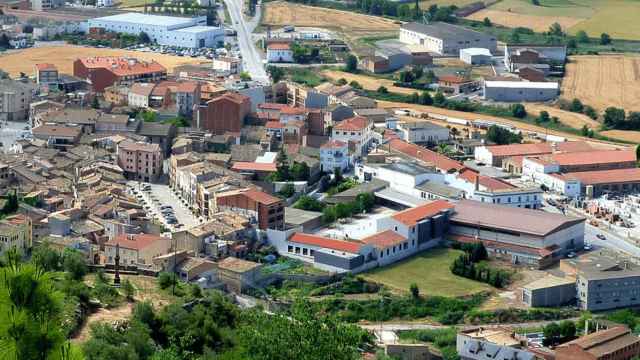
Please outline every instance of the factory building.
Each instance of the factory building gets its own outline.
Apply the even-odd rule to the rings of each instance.
[[[471,48],[486,48],[491,52],[495,52],[497,47],[497,42],[494,36],[471,30],[464,27],[441,22],[430,24],[424,24],[413,22],[401,25],[399,39],[403,43],[411,45],[422,45],[429,51],[444,55],[458,55],[462,49]]]
[[[189,18],[153,15],[138,13],[125,13],[121,14],[97,18],[88,20],[88,28],[100,28],[110,31],[134,35],[138,35],[142,32],[146,33],[152,41],[160,45],[190,48],[217,47],[224,43],[224,30],[220,27],[206,26],[206,17],[199,17]]]
[[[559,95],[559,86],[557,82],[539,82],[517,81],[484,81],[484,99],[505,102],[531,102],[546,101],[554,99]]]

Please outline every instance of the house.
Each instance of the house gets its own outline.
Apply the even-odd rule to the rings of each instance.
[[[153,259],[158,256],[167,254],[171,246],[171,239],[162,237],[158,235],[139,233],[141,234],[125,234],[119,235],[104,244],[105,263],[109,265],[115,264],[116,251],[119,247],[120,266],[149,267],[153,265]]]
[[[162,150],[158,144],[152,144],[148,143],[136,142],[125,140],[119,144],[117,152],[118,156],[118,164],[124,171],[126,176],[131,179],[135,179],[139,181],[149,182],[156,181],[162,173],[162,165],[164,157]]]
[[[492,64],[492,54],[490,50],[485,48],[466,48],[460,50],[460,59],[467,64],[474,65],[483,65]]]
[[[198,112],[196,121],[199,127],[216,135],[221,135],[227,132],[239,133],[243,127],[246,116],[250,113],[251,107],[250,98],[244,95],[229,92],[222,95],[211,100],[207,101],[205,105],[200,107]]]
[[[180,116],[184,116],[188,118],[192,118],[194,106],[199,105],[201,95],[200,91],[201,87],[197,82],[181,82],[177,87],[175,95],[176,107],[177,111]]]
[[[597,331],[556,347],[555,351],[556,355],[555,359],[560,360],[628,360],[636,358],[640,355],[640,338],[624,326],[617,326],[605,330]]]
[[[136,108],[150,108],[149,102],[151,95],[153,91],[157,84],[151,83],[134,83],[130,88],[128,94],[128,106]]]
[[[27,253],[33,245],[33,227],[31,219],[24,215],[12,215],[0,221],[0,254],[5,254],[9,249],[14,249],[23,254]]]
[[[82,128],[77,126],[65,126],[44,124],[32,129],[32,133],[34,138],[46,141],[49,146],[58,149],[63,150],[76,145],[79,141],[82,134]]]
[[[379,108],[363,108],[355,110],[355,115],[360,116],[367,118],[370,122],[375,123],[385,123],[387,118],[389,117],[389,113],[387,109]]]
[[[332,132],[331,139],[354,144],[354,154],[358,157],[364,156],[366,153],[373,140],[373,132],[372,130],[373,126],[367,118],[360,116],[354,116],[356,117],[349,118],[342,121],[333,127]]]
[[[268,229],[282,229],[284,226],[284,201],[281,199],[258,190],[248,188],[220,193],[216,195],[216,205],[219,210],[229,210],[239,212],[247,215],[253,218],[258,227],[263,230]]]
[[[467,93],[474,91],[479,85],[477,81],[469,79],[454,75],[443,75],[438,78],[439,89],[446,93],[456,94]]]
[[[0,95],[2,99],[0,103],[0,121],[23,121],[27,119],[29,115],[29,105],[32,101],[36,89],[36,85],[32,83],[8,79],[0,79]]]
[[[294,62],[293,56],[293,52],[289,43],[272,43],[267,46],[267,62],[271,63]]]
[[[508,102],[541,102],[555,99],[559,94],[559,84],[556,82],[542,82],[520,81],[484,81],[483,89],[485,99],[490,100]]]
[[[162,150],[164,155],[167,156],[170,152],[173,140],[176,135],[177,130],[175,126],[176,125],[151,122],[142,122],[137,132],[138,135],[143,136],[147,139],[147,142],[159,145]]]
[[[321,171],[326,172],[333,173],[335,169],[339,169],[343,172],[349,168],[351,163],[348,149],[348,145],[346,142],[338,140],[331,140],[320,147],[320,153]]]
[[[426,164],[433,166],[442,173],[446,173],[459,171],[465,168],[462,164],[441,154],[412,143],[407,142],[401,139],[391,139],[387,144],[388,150],[414,159]]]
[[[47,63],[40,63],[35,65],[36,84],[41,85],[50,85],[50,84],[54,85],[58,83],[59,77],[58,69],[55,65]]]
[[[105,88],[103,92],[103,97],[105,101],[115,106],[124,106],[128,105],[128,101],[130,86],[120,85],[113,85]]]
[[[130,120],[128,115],[106,114],[101,114],[101,116],[96,120],[95,125],[95,129],[96,133],[102,132],[111,133],[131,133],[136,131],[139,124],[140,123],[132,119]]]
[[[389,61],[387,58],[380,56],[369,56],[362,59],[360,63],[363,70],[376,74],[384,73],[389,71]]]
[[[134,58],[118,57],[90,57],[86,58],[76,59],[73,63],[73,75],[90,82],[94,91],[99,92],[103,92],[106,87],[116,84],[123,85],[131,85],[136,82],[148,82],[153,83],[161,80],[165,80],[167,76],[167,72],[166,68],[157,62],[153,61],[149,62],[140,61]]]
[[[42,124],[55,125],[77,126],[82,129],[83,134],[92,134],[95,130],[96,121],[101,117],[102,113],[94,109],[79,109],[65,108],[59,109],[53,109],[33,116],[32,123],[36,127]]]
[[[242,60],[238,58],[232,57],[227,57],[223,56],[219,57],[213,59],[213,69],[223,74],[228,75],[238,74],[242,72]]]
[[[489,254],[499,258],[505,258],[516,264],[522,264],[544,268],[556,262],[567,253],[583,247],[585,219],[572,217],[535,210],[487,203],[471,200],[462,200],[455,204],[455,213],[450,217],[449,238],[461,242],[482,242],[488,250]]]
[[[510,329],[496,328],[487,329],[480,327],[464,330],[457,333],[456,340],[456,350],[461,360],[484,360],[489,358],[494,359],[538,360],[540,358],[525,345],[524,347],[522,342]]]
[[[419,144],[428,144],[432,145],[449,141],[449,130],[448,128],[425,121],[421,121],[419,122],[398,122],[396,126],[401,138],[407,142]]]
[[[218,277],[221,282],[226,285],[227,289],[232,292],[241,293],[248,289],[252,289],[258,286],[262,276],[261,271],[264,265],[250,261],[240,259],[233,257],[227,257],[217,263]]]
[[[545,78],[545,72],[537,67],[530,65],[525,65],[518,68],[516,71],[520,78],[532,82],[544,82]]]
[[[437,22],[430,24],[425,24],[414,22],[401,24],[399,39],[403,43],[411,45],[421,45],[425,47],[430,51],[442,55],[459,55],[460,50],[468,48],[487,48],[491,53],[495,53],[497,48],[497,41],[495,36],[490,35],[471,30],[464,27],[442,22]]]

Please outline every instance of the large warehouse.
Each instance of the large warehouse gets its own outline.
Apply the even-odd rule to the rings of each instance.
[[[224,30],[219,27],[206,26],[206,16],[192,18],[152,15],[137,13],[125,13],[116,15],[91,19],[88,20],[88,28],[102,28],[108,31],[137,35],[142,32],[146,33],[152,41],[156,42],[160,45],[190,48],[217,47],[221,45],[224,41]]]
[[[557,82],[539,82],[517,81],[484,81],[484,99],[491,100],[509,102],[515,102],[528,101],[532,102],[541,101],[546,101],[554,99],[559,95],[559,86]]]
[[[428,50],[439,54],[458,55],[461,49],[470,48],[486,48],[492,53],[496,53],[497,43],[495,36],[482,33],[459,26],[441,22],[430,24],[423,24],[414,22],[403,24],[400,29],[399,40],[405,44],[425,46]]]

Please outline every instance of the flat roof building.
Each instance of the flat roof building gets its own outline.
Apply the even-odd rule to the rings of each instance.
[[[475,47],[486,48],[491,52],[495,52],[497,47],[497,41],[495,36],[475,31],[461,26],[440,22],[429,24],[425,24],[414,22],[401,24],[399,39],[403,43],[411,45],[423,45],[428,51],[440,54],[458,55],[461,49]]]
[[[518,81],[484,81],[483,89],[485,99],[503,102],[529,102],[546,101],[554,99],[559,95],[559,84],[556,82],[540,82]]]

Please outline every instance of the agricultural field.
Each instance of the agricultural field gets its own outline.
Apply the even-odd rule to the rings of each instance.
[[[170,73],[174,67],[179,65],[199,63],[203,61],[197,59],[152,53],[123,50],[119,49],[97,48],[68,45],[63,46],[58,46],[31,48],[6,52],[0,55],[0,61],[2,64],[2,70],[7,72],[12,76],[17,76],[22,72],[28,75],[32,75],[34,71],[34,65],[38,63],[50,63],[56,65],[61,73],[73,74],[73,61],[80,57],[115,56],[126,56],[136,58],[140,60],[149,61],[154,60],[166,67]]]
[[[622,130],[608,130],[600,132],[600,134],[608,137],[634,143],[640,143],[640,131]]]
[[[567,65],[565,77],[562,83],[562,97],[568,99],[578,98],[585,104],[590,105],[598,110],[602,110],[610,106],[620,107],[627,110],[640,111],[640,56],[622,55],[602,55],[598,56],[576,56],[570,57],[570,61]]]
[[[600,125],[599,121],[594,120],[583,114],[571,112],[546,105],[530,103],[526,105],[527,111],[537,116],[542,111],[547,111],[551,117],[557,116],[562,123],[577,129],[581,129],[585,124],[589,128],[594,129],[598,129]]]
[[[640,38],[640,11],[638,11],[638,2],[634,0],[540,0],[540,6],[533,5],[530,0],[503,0],[486,9],[471,15],[470,19],[481,20],[488,16],[495,23],[510,27],[521,26],[528,27],[538,31],[545,31],[554,22],[560,23],[564,29],[573,34],[580,30],[585,30],[591,37],[598,37],[603,31],[615,38],[632,40]]]
[[[449,249],[433,249],[419,254],[408,259],[391,265],[362,274],[365,279],[380,283],[398,291],[408,292],[411,284],[416,282],[422,294],[429,295],[452,296],[465,296],[492,289],[489,285],[453,275],[448,267],[462,252],[457,250]]]
[[[428,9],[431,5],[446,6],[450,5],[454,5],[458,7],[462,7],[470,4],[475,2],[477,0],[424,0],[419,2],[420,8],[423,9]],[[413,3],[410,4],[413,5]]]

